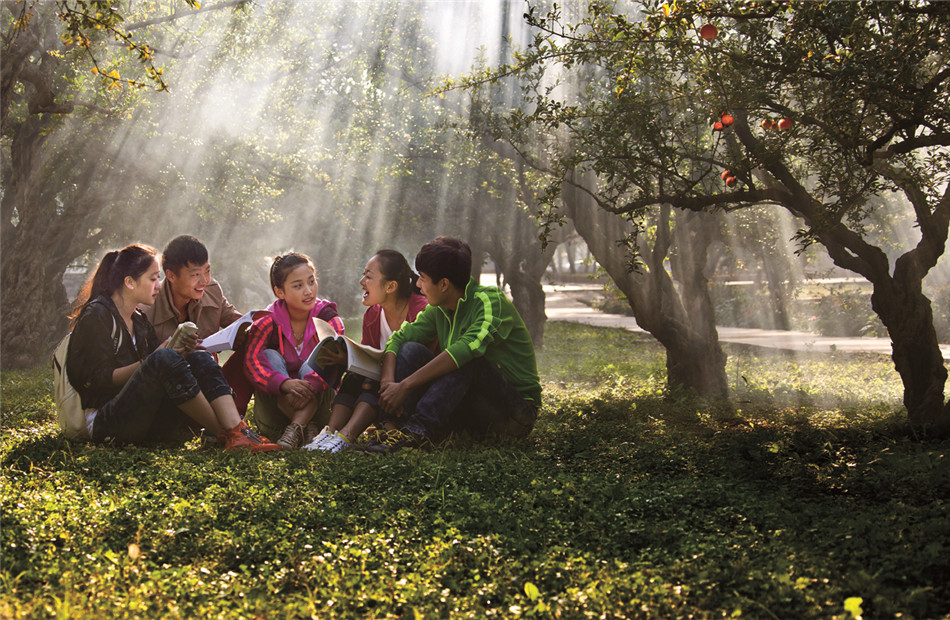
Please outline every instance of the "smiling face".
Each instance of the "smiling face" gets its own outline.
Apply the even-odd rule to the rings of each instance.
[[[199,266],[189,262],[176,271],[165,270],[173,296],[176,301],[182,301],[186,303],[192,300],[200,300],[204,293],[205,289],[211,281],[211,264],[207,262]]]
[[[301,263],[288,272],[282,287],[274,287],[275,295],[286,302],[290,309],[309,313],[317,299],[318,285],[313,267],[306,263]]]
[[[373,257],[367,263],[362,276],[359,282],[363,290],[362,299],[363,306],[371,306],[383,303],[388,300],[389,296],[395,293],[398,287],[397,283],[390,280],[386,280],[381,271],[379,261],[377,257]]]
[[[134,279],[130,276],[126,278],[126,286],[130,291],[133,298],[136,303],[148,305],[153,305],[160,291],[161,285],[161,271],[157,260],[153,260],[149,267],[138,279]]]

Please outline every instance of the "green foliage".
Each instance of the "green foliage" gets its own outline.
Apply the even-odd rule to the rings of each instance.
[[[886,337],[887,331],[871,308],[869,296],[845,291],[841,292],[830,290],[829,294],[819,299],[817,307],[817,324],[818,332],[823,335],[852,337],[863,336]]]
[[[1,509],[3,617],[615,617],[884,617],[933,618],[950,606],[948,441],[915,441],[894,418],[899,385],[885,365],[862,358],[787,359],[736,352],[736,375],[759,381],[762,392],[738,394],[741,410],[666,396],[651,378],[663,354],[655,344],[626,332],[553,323],[540,361],[547,399],[534,434],[522,444],[477,444],[460,437],[431,453],[405,452],[384,459],[358,454],[229,454],[194,442],[182,448],[101,447],[70,443],[60,436],[51,420],[47,371],[4,374]],[[830,399],[873,375],[884,375],[886,386],[858,395],[850,409],[782,405],[780,389]]]
[[[121,89],[124,83],[131,87],[142,88],[151,83],[158,91],[166,91],[169,85],[164,81],[163,68],[155,64],[155,50],[147,44],[137,41],[132,29],[141,26],[134,24],[131,28],[125,24],[124,8],[120,8],[117,3],[104,0],[56,0],[57,14],[64,23],[62,42],[68,48],[73,46],[86,51],[93,65],[92,73],[102,76],[106,89]],[[101,62],[93,50],[93,41],[111,38],[117,43],[116,49],[124,48],[143,67],[147,82],[132,78],[122,78],[115,66],[122,56],[111,51],[99,50],[107,55],[107,62]],[[201,9],[198,0],[183,0],[182,6],[171,15],[158,18],[157,22],[173,19],[188,9],[195,11]]]
[[[0,428],[15,428],[38,427],[55,419],[55,408],[52,397],[53,388],[52,373],[50,367],[38,367],[33,370],[13,373],[4,373],[0,379],[0,399],[2,406],[0,413]]]
[[[512,63],[490,74],[476,73],[461,83],[473,94],[485,82],[517,77],[524,98],[517,110],[508,112],[506,137],[552,177],[551,190],[542,195],[542,214],[570,214],[591,198],[601,210],[627,217],[632,230],[619,245],[658,273],[656,257],[689,260],[698,266],[707,258],[649,238],[649,223],[657,209],[720,213],[753,207],[781,207],[796,219],[797,234],[785,229],[778,217],[766,226],[742,226],[750,254],[761,256],[780,326],[790,323],[781,302],[792,294],[793,274],[779,270],[789,236],[803,249],[820,242],[837,266],[859,274],[874,284],[876,311],[895,341],[896,363],[905,382],[909,418],[920,426],[945,423],[945,403],[926,394],[943,393],[945,375],[928,325],[933,322],[919,284],[946,251],[950,201],[946,180],[950,167],[950,74],[947,70],[946,33],[950,24],[950,5],[938,2],[824,2],[766,3],[726,0],[639,1],[619,3],[596,0],[588,3],[533,3],[524,16],[536,36]],[[654,307],[676,308],[674,295],[651,292]],[[604,234],[592,225],[586,234],[591,245]],[[913,235],[901,235],[904,222],[917,226]],[[878,212],[893,205],[895,212],[882,217]],[[902,351],[922,350],[913,360]],[[761,224],[758,215],[745,224]]]

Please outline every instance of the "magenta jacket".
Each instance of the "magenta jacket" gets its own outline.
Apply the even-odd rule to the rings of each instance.
[[[248,378],[256,388],[273,395],[279,395],[281,383],[291,378],[274,370],[265,357],[264,350],[269,349],[278,350],[286,361],[288,373],[296,374],[317,343],[316,331],[312,321],[308,321],[305,328],[303,345],[299,356],[293,345],[289,313],[284,300],[277,300],[267,308],[271,313],[254,322],[248,333],[244,369]],[[338,334],[344,334],[344,325],[337,313],[335,302],[318,299],[311,311],[310,318],[317,317],[331,324]],[[312,385],[319,392],[329,388],[333,378],[324,378],[314,371],[301,378]]]

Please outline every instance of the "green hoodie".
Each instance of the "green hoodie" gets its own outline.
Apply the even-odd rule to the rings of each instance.
[[[428,306],[416,318],[414,322],[405,324],[388,341],[385,351],[396,353],[404,342],[428,343],[438,338],[439,346],[451,356],[458,368],[474,359],[482,356],[497,367],[502,374],[525,398],[540,408],[541,402],[541,389],[533,344],[522,319],[512,303],[502,291],[495,287],[481,286],[472,277],[454,312],[440,306]]]

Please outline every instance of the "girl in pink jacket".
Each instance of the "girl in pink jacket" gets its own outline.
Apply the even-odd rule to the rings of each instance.
[[[255,388],[254,416],[257,424],[280,438],[276,443],[286,450],[298,448],[312,437],[328,417],[336,378],[326,371],[309,367],[304,363],[317,344],[316,330],[312,319],[316,317],[330,323],[338,334],[344,334],[344,324],[337,314],[336,303],[317,298],[318,286],[314,265],[308,256],[294,252],[275,257],[270,272],[271,286],[278,299],[269,306],[270,313],[254,322],[248,334],[244,371]]]

